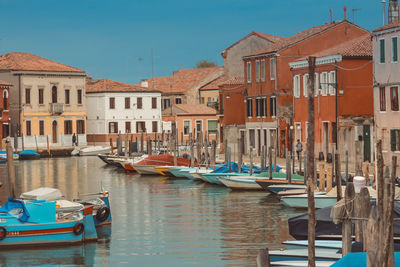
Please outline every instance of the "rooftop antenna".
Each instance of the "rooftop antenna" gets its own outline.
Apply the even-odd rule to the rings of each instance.
[[[383,25],[385,25],[385,20],[386,22],[385,15],[385,7],[386,1],[384,0],[382,0],[383,15]]]
[[[352,10],[352,23],[355,24],[355,13],[359,11],[361,11],[361,9],[359,8],[355,8],[353,9]]]
[[[154,88],[154,78],[153,80],[154,76],[154,58],[153,47],[151,50],[152,65],[152,78],[153,82],[152,84],[152,88]]]

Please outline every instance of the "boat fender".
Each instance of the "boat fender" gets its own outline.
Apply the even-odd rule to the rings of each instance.
[[[73,231],[75,235],[79,235],[83,233],[84,229],[84,224],[82,223],[78,223],[73,227]]]
[[[103,222],[109,217],[110,213],[110,209],[107,207],[102,207],[98,209],[95,216],[96,218],[99,222]]]
[[[0,227],[0,240],[1,240],[5,239],[7,234],[7,230],[3,227]]]

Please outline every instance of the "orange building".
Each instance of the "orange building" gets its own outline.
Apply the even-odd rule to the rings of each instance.
[[[201,131],[203,132],[203,136],[206,135],[209,137],[209,140],[215,140],[217,136],[218,126],[218,118],[216,115],[216,110],[203,104],[175,104],[162,111],[162,117],[164,122],[176,122],[177,128],[177,133],[180,141],[183,133],[183,142],[187,142],[190,138],[190,133],[194,138]]]
[[[347,150],[353,158],[355,147],[355,140],[363,141],[363,159],[371,161],[373,142],[371,135],[373,124],[373,107],[372,44],[370,34],[367,33],[359,37],[315,54],[316,58],[314,104],[315,102],[315,152],[324,152],[325,158],[337,143],[343,160]],[[293,86],[294,126],[294,139],[305,143],[307,139],[308,107],[308,97],[309,79],[307,58],[290,63],[292,74]]]
[[[370,32],[345,20],[344,20],[336,23],[325,24],[308,29],[244,57],[245,87],[247,93],[246,100],[246,132],[248,147],[250,146],[260,153],[262,145],[271,146],[278,146],[279,150],[279,156],[284,157],[286,148],[291,149],[289,133],[293,117],[292,75],[289,64],[300,57],[311,55],[338,45],[342,43],[359,37]]]

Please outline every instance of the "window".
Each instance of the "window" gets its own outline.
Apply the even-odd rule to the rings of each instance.
[[[31,121],[26,121],[26,134],[27,136],[31,136]]]
[[[70,104],[70,91],[71,90],[67,89],[65,91],[65,104],[68,105]]]
[[[115,109],[115,98],[114,97],[110,97],[109,100],[109,108],[111,109]]]
[[[211,134],[216,134],[217,132],[217,120],[208,120],[207,122],[208,126],[207,124],[208,133]]]
[[[153,121],[152,124],[152,131],[153,133],[157,133],[158,131],[158,122],[157,121]]]
[[[139,133],[146,132],[145,123],[146,122],[136,122],[136,132]]]
[[[142,97],[138,97],[137,100],[137,109],[142,109],[143,104],[142,99]]]
[[[247,116],[248,118],[249,116],[249,118],[253,116],[253,108],[252,106],[253,102],[251,98],[248,98],[246,102]]]
[[[57,103],[57,88],[58,87],[54,86],[52,88],[52,103]]]
[[[198,133],[202,131],[203,129],[202,124],[202,120],[196,120],[196,132]]]
[[[261,81],[263,81],[264,83],[265,79],[265,60],[264,59],[262,60],[261,61],[260,71]]]
[[[393,63],[397,63],[398,61],[398,39],[397,37],[393,37],[391,38],[392,42],[392,48],[391,46],[392,57],[392,61]]]
[[[390,132],[390,139],[391,151],[400,151],[400,130],[398,129],[391,129]]]
[[[82,91],[83,90],[79,89],[77,91],[77,104],[80,104],[78,105],[82,104]]]
[[[65,135],[70,134],[72,134],[72,120],[65,120],[64,123],[64,133]]]
[[[44,104],[44,90],[45,89],[41,88],[39,89],[38,90],[38,104],[40,105]]]
[[[259,82],[260,80],[260,62],[261,61],[257,60],[256,59],[255,64],[256,80],[256,82]]]
[[[43,136],[45,134],[44,131],[44,121],[43,120],[39,120],[39,135]]]
[[[270,78],[271,80],[275,80],[276,78],[276,58],[271,58],[270,61]]]
[[[208,97],[207,100],[207,104],[211,103],[211,97]]]
[[[175,104],[181,104],[182,103],[182,99],[180,98],[176,98],[175,100]]]
[[[157,109],[157,99],[158,98],[154,97],[152,99],[152,109]]]
[[[131,133],[131,122],[130,121],[126,121],[125,124],[125,133]]]
[[[379,48],[380,54],[379,59],[379,63],[385,63],[385,41],[384,39],[380,39],[379,42]]]
[[[8,98],[8,92],[9,91],[5,90],[3,92],[3,108],[4,110],[8,110],[8,100],[7,102]]]
[[[386,102],[385,87],[381,87],[379,88],[380,104],[380,111],[386,111]]]
[[[265,117],[267,116],[267,98],[263,98],[262,101],[263,103],[262,116]]]
[[[85,121],[83,120],[77,120],[76,123],[77,134],[85,134]]]
[[[171,106],[170,101],[170,99],[166,98],[168,99],[163,99],[164,109],[165,109]]]
[[[271,117],[275,117],[276,115],[276,97],[271,97],[270,100],[270,115]]]
[[[256,110],[256,117],[260,117],[261,115],[261,99],[257,98],[258,99],[255,99],[256,108],[255,112]]]
[[[399,100],[398,91],[398,87],[391,87],[390,89],[391,105],[391,110],[394,111],[399,111]]]
[[[130,97],[125,97],[125,109],[130,109]]]
[[[30,95],[30,88],[26,88],[25,91],[25,104],[31,104]]]
[[[200,104],[204,104],[205,102],[205,98],[203,97],[201,97]]]
[[[293,96],[298,98],[299,96],[300,98],[300,75],[295,75],[293,78]]]
[[[322,74],[321,72],[321,94],[322,96],[326,96],[327,94],[327,72],[323,72]]]
[[[315,73],[314,80],[314,96],[318,96],[319,92],[319,77],[318,73]]]
[[[303,77],[303,95],[304,97],[308,97],[309,91],[309,85],[308,87],[309,79],[309,74],[305,74]]]
[[[336,89],[336,73],[335,71],[331,71],[330,73],[329,71],[329,94],[331,95],[335,95]]]
[[[109,122],[109,133],[118,133],[118,122]]]
[[[247,69],[246,67],[247,82],[250,83],[251,81],[251,63],[249,60],[246,64]]]
[[[183,123],[183,131],[184,135],[189,135],[191,127],[191,121],[189,120],[184,120]]]

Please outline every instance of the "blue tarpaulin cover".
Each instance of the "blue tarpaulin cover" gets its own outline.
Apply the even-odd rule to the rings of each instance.
[[[36,155],[38,156],[41,155],[33,150],[23,150],[23,151],[18,153],[18,154],[23,155]]]
[[[218,165],[217,165],[215,170],[211,173],[228,173],[229,171],[229,163],[224,163],[226,164]],[[230,163],[231,167],[231,172],[233,173],[238,172],[238,164],[235,162],[231,161]],[[241,169],[242,171],[242,173],[250,173],[250,166],[248,165],[242,165]],[[260,167],[253,165],[253,173],[260,173],[261,171]],[[279,172],[281,168],[282,167],[276,166],[276,171]],[[269,166],[267,166],[267,171],[269,170]]]
[[[24,202],[20,200],[15,199],[10,197],[8,197],[8,201],[1,207],[0,208],[0,213],[9,213],[14,216],[18,217],[18,219],[22,222],[27,222],[30,216],[28,210],[27,210]],[[22,212],[19,212],[17,216],[15,214],[16,212],[14,211],[19,210]]]

